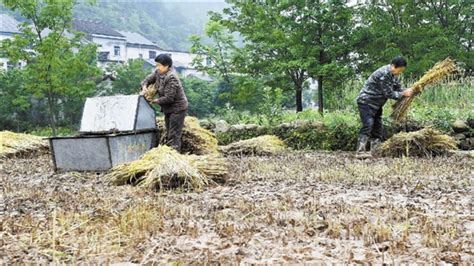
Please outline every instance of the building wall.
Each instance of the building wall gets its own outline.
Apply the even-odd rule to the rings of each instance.
[[[171,54],[172,59],[173,61],[179,63],[175,65],[178,66],[182,66],[191,67],[191,63],[195,55],[188,53],[184,52],[168,51],[162,51],[160,52]]]
[[[96,44],[98,45],[97,52],[109,52],[109,56],[108,60],[115,61],[123,61],[123,62],[127,60],[127,56],[126,43],[125,39],[118,39],[101,36],[93,35],[93,37],[92,41]],[[118,47],[119,49],[119,55],[115,55],[114,47]]]
[[[8,70],[9,64],[9,60],[6,58],[0,58],[0,70]],[[7,39],[11,39],[13,38],[13,34],[7,33],[0,33],[0,41]],[[21,61],[16,64],[17,67],[23,67],[27,64],[26,63],[25,61]],[[9,66],[14,66],[12,65],[11,65]]]
[[[156,49],[154,49],[139,47],[135,47],[127,46],[126,51],[127,49],[127,60],[132,59],[139,59],[137,58],[149,59],[150,51],[153,52],[155,52],[156,55],[152,58],[150,59],[154,59],[159,53],[160,52]],[[141,57],[140,58],[140,53],[143,56]]]
[[[0,58],[0,70],[7,70],[7,66],[8,60],[7,58]],[[9,34],[6,34],[0,33],[0,41],[7,39],[11,39],[13,37]]]

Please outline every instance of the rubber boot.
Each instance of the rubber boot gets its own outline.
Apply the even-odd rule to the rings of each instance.
[[[373,156],[378,156],[380,154],[380,150],[379,150],[381,143],[381,139],[375,138],[377,139],[372,139],[370,143],[370,151]]]
[[[356,156],[357,159],[366,159],[372,157],[370,153],[366,151],[368,150],[366,149],[369,138],[365,135],[360,135],[358,141],[357,151]]]

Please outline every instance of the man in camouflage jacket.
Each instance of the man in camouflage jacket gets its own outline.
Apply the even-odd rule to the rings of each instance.
[[[145,78],[141,83],[141,88],[143,92],[149,84],[154,84],[159,97],[152,102],[161,106],[161,110],[165,116],[165,124],[167,135],[166,140],[166,144],[178,151],[181,149],[181,140],[185,117],[188,109],[188,101],[180,81],[176,73],[171,69],[172,65],[172,60],[170,56],[166,54],[160,54],[155,58],[156,66],[156,71]]]
[[[362,124],[359,135],[357,150],[358,154],[366,151],[367,144],[370,138],[370,149],[373,153],[378,147],[381,142],[383,134],[382,119],[382,112],[383,106],[389,99],[398,100],[403,97],[409,97],[414,94],[412,89],[401,90],[401,85],[397,76],[405,71],[407,64],[406,60],[401,57],[397,57],[392,60],[391,64],[387,65],[381,67],[371,74],[365,83],[363,88],[357,98],[358,107]]]

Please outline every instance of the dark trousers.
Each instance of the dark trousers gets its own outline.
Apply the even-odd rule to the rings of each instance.
[[[173,148],[178,151],[182,150],[181,149],[181,146],[182,130],[184,126],[184,121],[187,113],[187,109],[185,111],[174,113],[165,114],[165,125],[167,134],[165,144]]]
[[[360,135],[364,135],[371,138],[376,139],[382,139],[383,135],[382,112],[382,107],[378,110],[373,108],[368,105],[358,103],[358,107],[362,124],[362,128],[360,130]]]

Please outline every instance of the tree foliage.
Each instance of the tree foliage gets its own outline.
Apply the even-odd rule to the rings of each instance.
[[[25,81],[25,89],[36,98],[46,100],[50,127],[55,135],[59,116],[64,117],[78,101],[80,102],[87,96],[94,92],[96,79],[98,72],[95,61],[96,55],[95,45],[81,43],[81,34],[75,34],[71,32],[72,10],[75,2],[71,0],[58,1],[38,0],[27,0],[23,1],[3,0],[4,6],[20,13],[27,21],[21,24],[20,28],[21,34],[15,35],[13,39],[2,40],[2,54],[6,55],[12,63],[22,61],[28,63],[24,69]]]
[[[224,10],[224,15],[220,19],[230,30],[241,34],[244,39],[244,46],[235,61],[240,71],[246,74],[264,76],[267,84],[273,87],[277,84],[292,85],[284,88],[294,90],[297,111],[302,111],[302,94],[304,82],[310,77],[318,79],[319,91],[320,111],[322,111],[323,80],[327,79],[332,80],[340,78],[342,73],[348,73],[346,63],[350,49],[350,39],[352,26],[351,13],[344,1],[302,1],[264,2],[229,1],[233,7]]]

